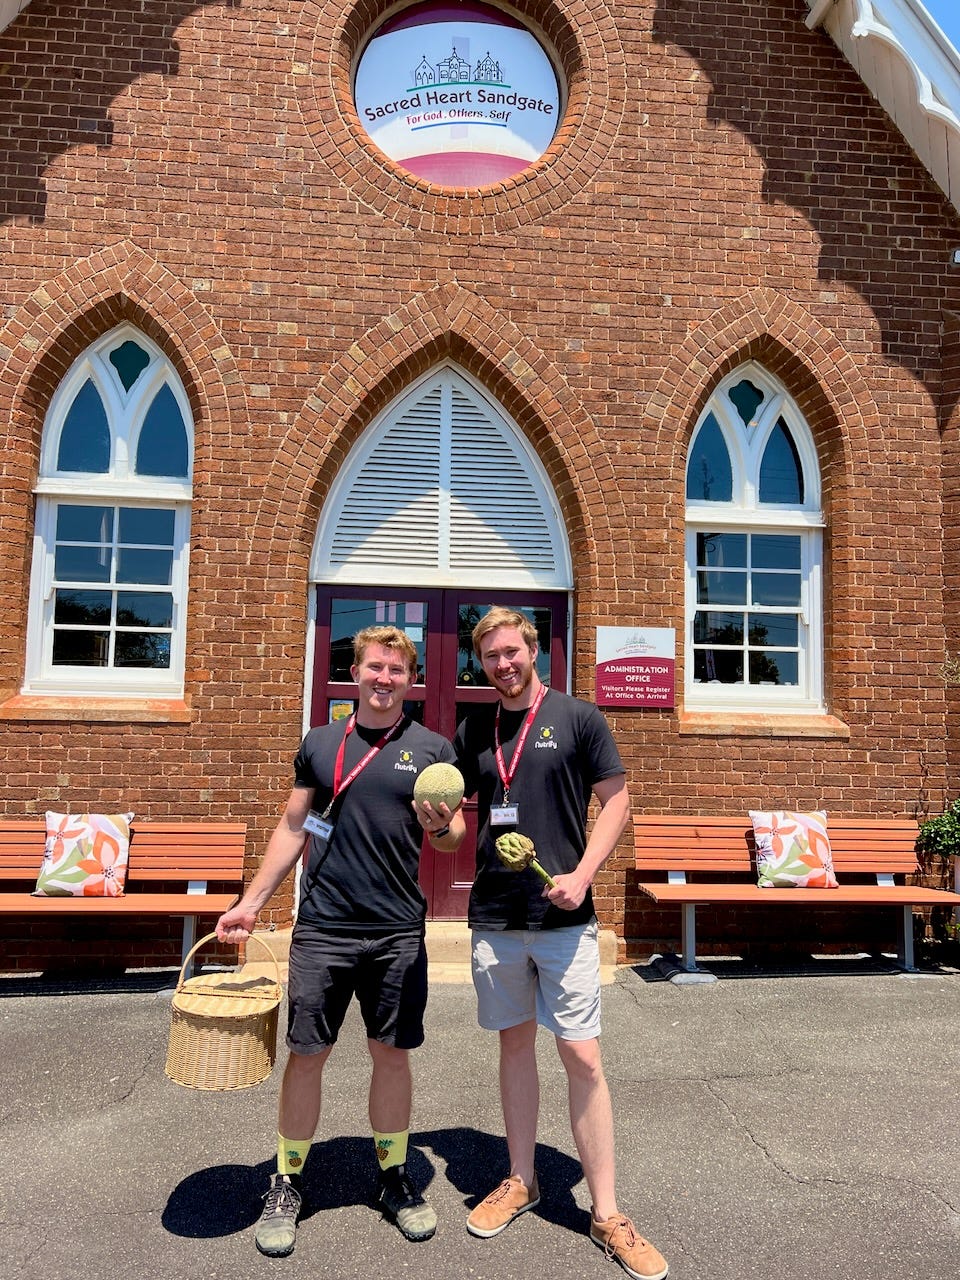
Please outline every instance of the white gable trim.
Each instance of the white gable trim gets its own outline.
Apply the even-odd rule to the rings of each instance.
[[[805,21],[809,28],[823,27],[886,111],[953,206],[960,211],[960,57],[919,0],[806,0],[810,11]]]
[[[29,4],[31,0],[0,0],[0,31],[6,28]]]

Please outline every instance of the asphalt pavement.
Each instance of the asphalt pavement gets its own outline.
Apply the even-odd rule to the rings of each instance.
[[[495,1037],[476,1027],[472,987],[445,983],[431,989],[427,1044],[414,1055],[416,1094],[409,1167],[440,1215],[436,1237],[410,1244],[371,1207],[376,1166],[366,1118],[367,1052],[355,1006],[326,1070],[321,1128],[305,1169],[306,1208],[293,1257],[274,1261],[257,1254],[252,1235],[274,1159],[277,1097],[285,1050],[267,1082],[244,1090],[215,1093],[183,1088],[164,1077],[171,994],[164,975],[130,975],[111,984],[0,979],[0,1056],[3,1092],[0,1144],[0,1277],[69,1280],[420,1276],[498,1280],[623,1276],[586,1237],[589,1201],[569,1131],[564,1078],[552,1041],[541,1031],[540,1206],[491,1241],[472,1238],[464,1228],[465,1215],[507,1170],[497,1090]],[[655,964],[621,969],[604,992],[604,1060],[617,1118],[620,1204],[669,1259],[673,1280],[958,1280],[960,1264],[960,974],[903,975],[867,960],[825,963],[787,974],[761,975],[718,961],[716,984],[674,985]]]

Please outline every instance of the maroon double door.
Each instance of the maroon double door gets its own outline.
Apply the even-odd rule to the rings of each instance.
[[[475,623],[493,603],[523,611],[535,624],[539,639],[538,674],[545,683],[564,690],[567,686],[566,638],[568,597],[565,593],[528,592],[518,593],[442,590],[423,591],[352,587],[344,588],[320,586],[317,590],[316,646],[311,712],[311,726],[348,716],[354,708],[356,688],[350,676],[353,635],[364,626],[389,623],[403,628],[418,647],[418,676],[409,693],[406,711],[426,726],[450,738],[471,705],[495,698],[473,655],[470,636]],[[436,852],[425,840],[421,864],[421,878],[431,919],[464,919],[475,860],[476,806],[469,800],[465,806],[468,835],[456,856]]]

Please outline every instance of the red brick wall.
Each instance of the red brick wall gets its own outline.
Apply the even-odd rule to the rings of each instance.
[[[782,803],[876,816],[912,814],[950,790],[945,739],[943,552],[956,585],[956,540],[941,544],[941,465],[956,507],[957,345],[943,340],[948,247],[960,241],[959,219],[828,38],[803,27],[801,6],[787,0],[518,5],[555,48],[569,87],[568,114],[548,157],[531,175],[476,194],[439,193],[396,169],[370,147],[350,110],[349,65],[378,8],[282,0],[269,11],[251,3],[33,4],[0,38],[0,421],[4,435],[0,539],[0,693],[12,698],[22,681],[33,500],[43,413],[57,380],[92,339],[123,318],[141,326],[172,358],[190,394],[197,441],[185,722],[107,721],[83,713],[51,722],[0,709],[0,747],[8,772],[3,807],[11,816],[71,805],[132,808],[145,817],[231,815],[249,822],[251,872],[285,796],[302,716],[307,565],[329,482],[364,428],[416,374],[452,357],[496,394],[537,448],[560,499],[576,563],[575,691],[590,697],[596,624],[682,625],[683,473],[686,445],[697,414],[720,375],[749,355],[779,374],[808,417],[820,454],[828,519],[826,588],[828,709],[850,729],[846,738],[684,733],[674,712],[613,714],[639,809],[716,812]],[[644,909],[637,899],[626,843],[597,890],[602,918],[623,936],[622,959],[677,941],[676,915]],[[171,941],[159,935],[135,953],[142,963],[171,957]],[[715,932],[736,941],[739,925],[718,918]],[[279,896],[272,917],[286,919],[290,896]]]

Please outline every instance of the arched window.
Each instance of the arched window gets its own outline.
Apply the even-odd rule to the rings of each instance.
[[[74,363],[52,398],[44,427],[39,473],[25,692],[157,696],[182,694],[193,443],[193,427],[185,390],[169,362],[154,343],[125,324],[98,340]]]
[[[811,432],[781,383],[757,365],[749,362],[720,382],[695,429],[688,456],[686,483],[686,705],[691,708],[822,712],[822,528],[819,469]]]

